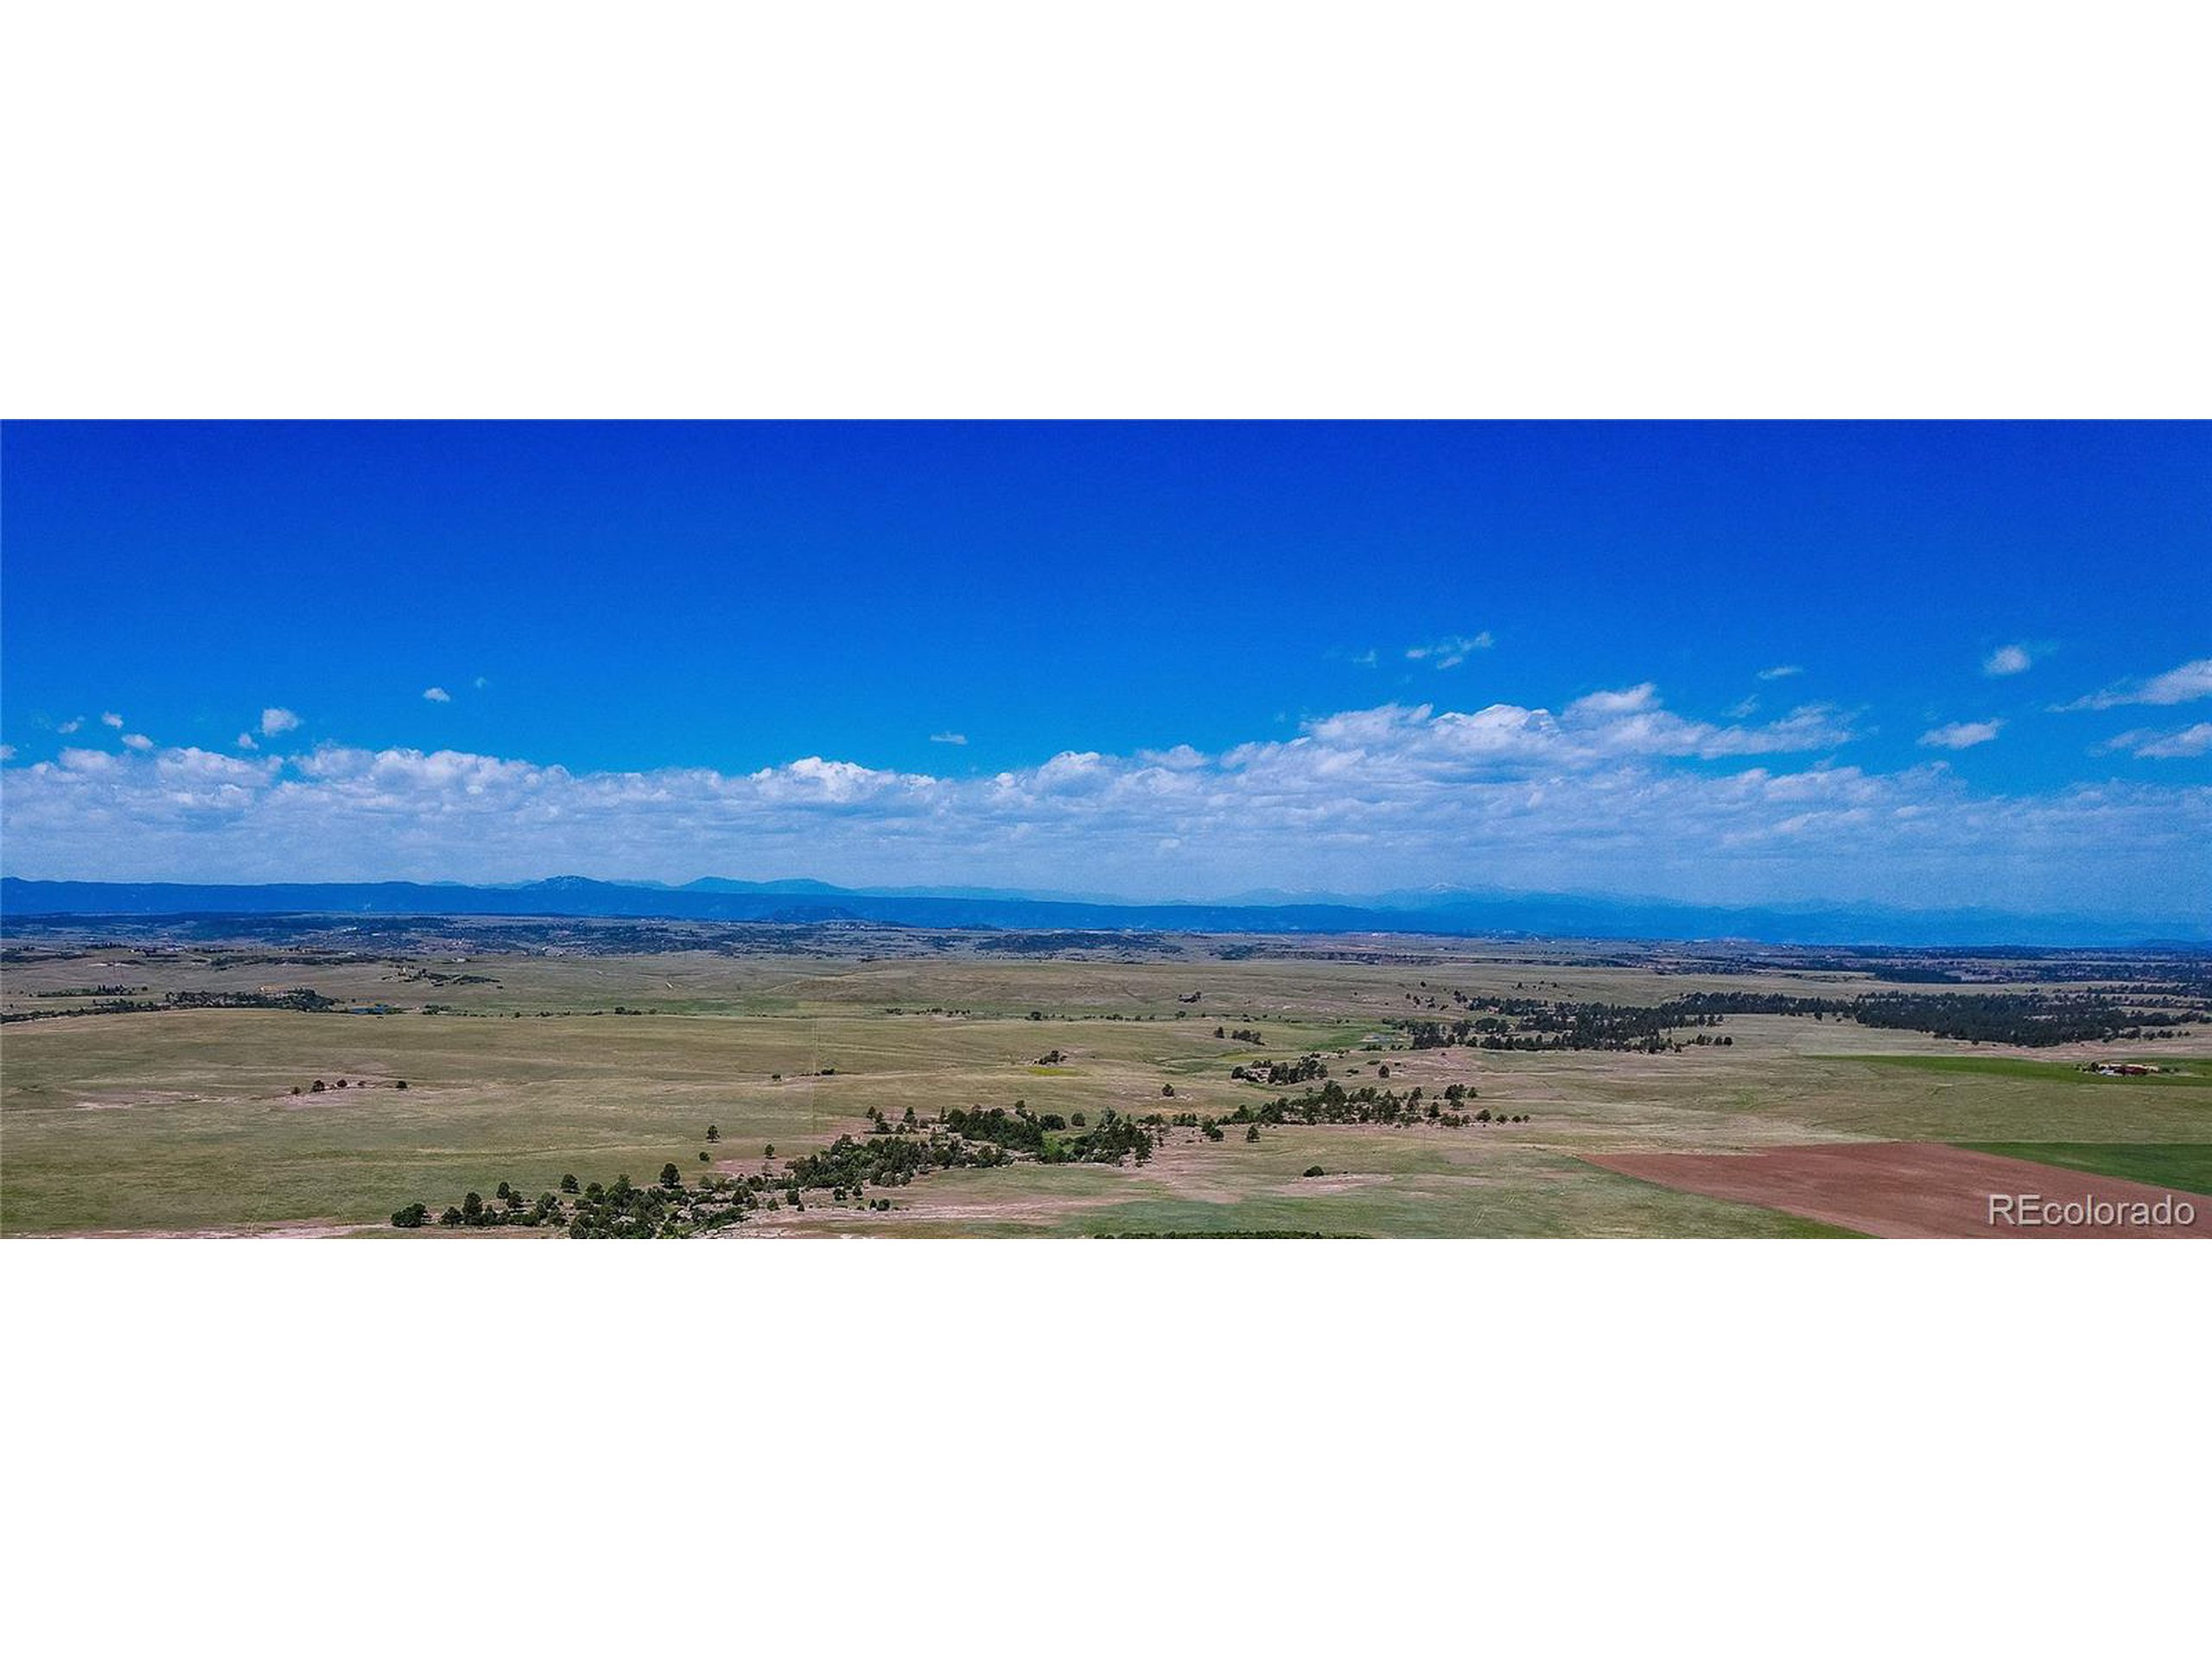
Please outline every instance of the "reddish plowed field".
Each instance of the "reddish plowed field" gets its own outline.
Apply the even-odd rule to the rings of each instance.
[[[1789,1147],[1736,1154],[1649,1154],[1587,1157],[1592,1165],[1674,1189],[1780,1210],[1876,1236],[1903,1238],[2026,1237],[2212,1237],[2212,1198],[1938,1144],[1922,1143],[1858,1143]],[[1992,1217],[1991,1196],[2040,1197],[2045,1215],[2068,1205],[2116,1205],[2113,1218],[2017,1226]],[[2129,1218],[2126,1206],[2164,1200],[2192,1220],[2148,1225]]]

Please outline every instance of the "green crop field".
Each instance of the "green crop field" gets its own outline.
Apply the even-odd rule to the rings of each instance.
[[[1973,1149],[2094,1174],[2104,1174],[2176,1191],[2212,1195],[2212,1143],[2156,1144],[2025,1142],[1974,1143]]]
[[[1951,1076],[1971,1076],[2114,1088],[2212,1088],[2212,1062],[2147,1062],[2171,1067],[2141,1077],[2108,1076],[2087,1068],[2084,1062],[2063,1063],[1983,1054],[1942,1055],[1858,1055],[1860,1063]]]

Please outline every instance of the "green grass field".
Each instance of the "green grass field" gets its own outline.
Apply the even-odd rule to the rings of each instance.
[[[2080,1062],[2058,1062],[1972,1053],[1955,1055],[1870,1055],[1852,1057],[1862,1064],[1951,1076],[1974,1076],[2119,1089],[2166,1088],[2212,1088],[2212,1062],[2148,1059],[2147,1064],[2167,1065],[2183,1069],[2142,1077],[2113,1077],[2084,1070]]]
[[[2212,1143],[2133,1144],[2026,1142],[1974,1143],[1970,1149],[2096,1174],[2107,1175],[2176,1191],[2212,1195]]]
[[[1477,947],[1410,963],[1391,959],[980,960],[972,955],[825,957],[482,956],[430,964],[483,982],[425,988],[413,963],[372,958],[303,965],[103,952],[8,969],[7,1006],[35,1008],[40,988],[117,982],[162,989],[310,985],[333,997],[416,1006],[387,1016],[206,1009],[40,1020],[0,1027],[0,1232],[19,1234],[378,1229],[404,1203],[444,1205],[507,1180],[532,1196],[572,1173],[582,1181],[652,1180],[664,1164],[741,1174],[868,1128],[867,1116],[1025,1103],[1038,1113],[1228,1112],[1287,1091],[1231,1079],[1236,1065],[1319,1048],[1344,1084],[1470,1087],[1484,1106],[1529,1121],[1478,1128],[1279,1127],[1251,1144],[1177,1130],[1147,1167],[1019,1165],[931,1173],[897,1191],[888,1213],[822,1203],[747,1220],[742,1231],[957,1236],[1310,1232],[1361,1236],[1800,1236],[1829,1230],[1784,1214],[1675,1192],[1588,1166],[1591,1152],[1736,1150],[1834,1140],[1935,1140],[2095,1150],[2185,1173],[2212,1132],[2211,1078],[2094,1079],[2064,1060],[1948,1051],[1936,1039],[1777,1017],[1730,1017],[1733,1045],[1658,1054],[1368,1048],[1439,985],[1507,992],[1541,974],[1547,993],[1649,1003],[1696,985],[1694,976],[1524,958]],[[2141,1058],[2212,1069],[2169,1041]],[[1804,989],[1780,973],[1715,982]],[[1261,1046],[1212,1036],[1216,1027],[1258,1029]]]

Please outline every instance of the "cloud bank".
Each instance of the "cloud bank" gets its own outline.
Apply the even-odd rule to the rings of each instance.
[[[1973,791],[1941,759],[1885,775],[1841,762],[1854,728],[1843,712],[1811,703],[1763,723],[1700,720],[1668,709],[1651,684],[1585,696],[1556,711],[1501,702],[1469,712],[1393,703],[1309,720],[1295,735],[1207,753],[1186,745],[1127,755],[1070,750],[1022,769],[953,779],[811,756],[744,773],[696,767],[594,772],[463,752],[322,746],[297,757],[170,748],[135,754],[69,747],[54,760],[6,769],[0,811],[10,874],[125,880],[523,880],[567,872],[615,879],[811,875],[835,881],[1078,887],[1132,898],[1218,898],[1261,887],[1368,893],[1438,884],[1631,893],[1713,903],[1857,902],[2057,911],[2160,920],[2212,910],[2212,788],[2112,782],[2011,797]]]

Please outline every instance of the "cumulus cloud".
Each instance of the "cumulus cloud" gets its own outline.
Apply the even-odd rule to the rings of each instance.
[[[434,685],[426,689],[422,694],[424,700],[438,703],[449,703],[452,700],[449,693],[441,687]]]
[[[2145,680],[2124,683],[2053,708],[2055,712],[2069,712],[2134,705],[2170,706],[2212,696],[2212,658],[2197,659]]]
[[[57,729],[62,735],[73,734],[80,729],[83,724],[83,717],[78,716],[60,723]]]
[[[1209,752],[1187,745],[1122,755],[1077,750],[982,778],[887,771],[817,755],[737,775],[700,767],[589,772],[464,752],[322,747],[300,756],[67,749],[54,761],[10,768],[0,816],[10,873],[133,880],[524,879],[555,872],[686,880],[704,869],[807,874],[855,884],[975,882],[1205,898],[1264,886],[1353,892],[1440,883],[1635,892],[1708,902],[1847,901],[2106,907],[2151,915],[2212,906],[2212,790],[2146,781],[2013,796],[1978,792],[1940,762],[1884,775],[1835,761],[1850,722],[1821,704],[1760,723],[1701,720],[1669,709],[1653,685],[1594,690],[1556,710],[1503,703],[1468,711],[1390,704],[1306,721],[1293,735]]]
[[[252,734],[242,731],[238,737],[236,746],[242,750],[251,751],[257,749],[259,746]]]
[[[276,736],[297,728],[302,723],[299,716],[294,711],[285,708],[271,707],[264,709],[261,714],[259,724],[261,734],[265,736]]]
[[[2212,751],[2212,722],[2202,722],[2170,733],[2139,728],[2117,735],[2099,747],[2102,752],[2125,752],[2146,759],[2181,759],[2202,756]]]
[[[1917,741],[1921,746],[1955,751],[1966,749],[1992,741],[1998,737],[2005,723],[2000,718],[1987,721],[1945,724],[1925,732]]]
[[[1408,648],[1404,653],[1408,661],[1426,661],[1440,671],[1452,669],[1463,664],[1475,652],[1490,649],[1493,644],[1493,637],[1488,630],[1471,636],[1449,636],[1432,643]]]
[[[151,738],[143,734],[127,734],[120,740],[125,747],[135,751],[146,752],[152,750],[156,745]]]
[[[6,744],[0,744],[0,762],[12,761],[16,757],[16,750],[13,745]]]
[[[931,743],[959,747],[966,746],[968,740],[964,734],[957,732],[947,731],[931,734],[929,740]]]
[[[1759,680],[1770,682],[1798,676],[1804,671],[1802,666],[1795,664],[1782,664],[1770,667],[1758,671],[1757,677]]]
[[[1985,659],[1982,667],[1984,674],[1992,677],[2008,677],[2024,672],[2031,666],[2034,659],[2028,647],[2021,644],[2011,644],[1999,647]]]
[[[119,714],[112,712],[104,712],[100,717],[102,723],[113,729],[120,730],[124,723],[124,717]]]

